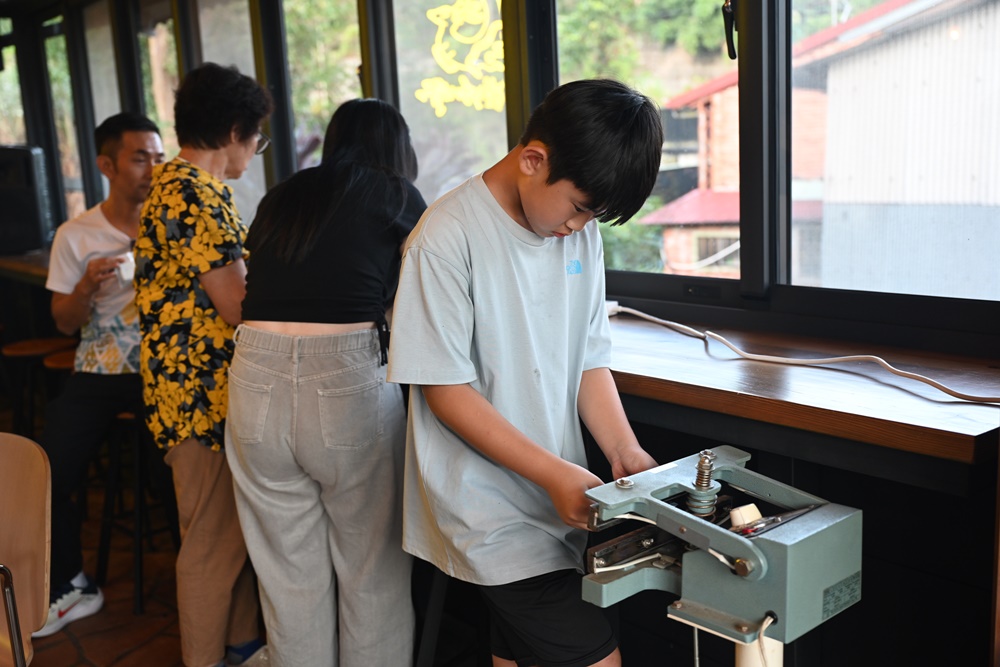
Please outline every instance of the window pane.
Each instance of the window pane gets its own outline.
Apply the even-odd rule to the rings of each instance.
[[[0,52],[4,67],[0,72],[0,144],[26,144],[26,133],[15,51],[13,46],[2,48]],[[12,21],[7,18],[0,18],[0,35],[10,34],[12,30]]]
[[[319,163],[325,129],[333,113],[342,102],[362,96],[358,69],[361,63],[359,30],[356,0],[329,0],[319,3],[309,0],[285,0],[283,5],[295,127],[297,162],[299,170]]]
[[[1000,3],[963,0],[948,3],[865,0],[792,0],[792,129],[791,273],[793,284],[884,292],[994,300],[1000,299],[996,252],[1000,244],[1000,142],[1000,72],[994,62],[993,47],[1000,30]]]
[[[615,78],[637,88],[661,106],[665,140],[659,180],[644,208],[626,226],[604,231],[606,265],[610,269],[731,278],[739,278],[739,135],[736,63],[727,57],[719,3],[692,3],[685,0],[607,0],[599,3],[582,0],[557,0],[557,19],[560,82],[597,77]]]
[[[401,112],[407,121],[418,158],[420,175],[416,184],[425,198],[431,201],[469,177],[486,169],[507,153],[503,50],[499,0],[448,3],[439,1],[394,2],[394,15]]]
[[[58,145],[59,159],[66,203],[67,218],[72,218],[86,210],[85,197],[82,187],[81,166],[77,140],[73,102],[65,39],[62,34],[45,38],[46,64],[50,82],[54,116]],[[60,18],[46,23],[47,25],[62,22]]]
[[[252,39],[250,15],[247,0],[198,0],[198,11],[202,56],[206,62],[214,62],[224,66],[235,65],[241,73],[257,78]],[[248,224],[252,222],[257,206],[267,190],[263,158],[255,157],[250,163],[245,173],[238,179],[227,182],[233,187],[235,204],[243,220]]]
[[[99,123],[108,117],[121,111],[121,107],[115,60],[114,46],[107,0],[101,0],[86,6],[83,10],[86,46],[90,83],[92,92],[95,119]]]
[[[169,0],[143,0],[140,7],[139,55],[141,62],[146,113],[159,126],[167,159],[175,157],[179,149],[174,128],[174,92],[179,85],[177,59],[174,35],[174,25]]]
[[[84,7],[83,12],[87,58],[95,121],[99,124],[105,119],[121,111],[121,105],[118,84],[113,40],[107,0],[100,0]],[[104,198],[108,193],[108,182],[102,173],[101,178]]]

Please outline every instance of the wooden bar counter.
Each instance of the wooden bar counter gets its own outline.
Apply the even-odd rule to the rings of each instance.
[[[820,366],[801,366],[746,360],[718,341],[701,339],[625,314],[612,317],[612,371],[630,420],[815,464],[899,482],[938,493],[960,493],[987,478],[990,484],[997,480],[1000,405],[958,400],[923,382],[896,375],[872,362],[854,362]],[[927,376],[965,395],[1000,397],[1000,361],[921,352],[857,343],[715,328],[716,332],[747,353],[805,359],[867,354],[879,356],[897,369]],[[1000,593],[998,589],[1000,528],[993,526],[991,665],[1000,665]],[[706,328],[684,322],[700,332]]]
[[[9,342],[26,338],[44,337],[57,335],[50,313],[50,294],[44,287],[47,278],[49,259],[49,250],[38,250],[16,255],[0,256],[0,323],[4,330],[4,341]]]
[[[0,256],[0,276],[14,280],[31,284],[44,286],[47,277],[49,254],[48,250],[38,250],[15,256]]]

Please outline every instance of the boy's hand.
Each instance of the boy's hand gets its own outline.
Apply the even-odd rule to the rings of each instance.
[[[574,528],[587,529],[592,501],[585,496],[585,491],[605,483],[598,477],[584,468],[566,461],[565,466],[546,488],[555,508],[563,522]]]
[[[639,446],[634,446],[621,453],[618,457],[611,461],[613,475],[615,479],[639,473],[657,466],[658,464],[655,459]]]

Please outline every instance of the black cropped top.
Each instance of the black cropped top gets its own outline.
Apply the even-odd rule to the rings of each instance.
[[[384,325],[384,314],[395,294],[400,269],[400,247],[427,207],[417,188],[407,181],[407,201],[402,213],[388,225],[383,221],[364,220],[364,211],[357,207],[346,206],[342,210],[346,224],[330,225],[320,233],[309,255],[301,262],[290,265],[276,257],[266,246],[252,249],[249,259],[245,298],[242,305],[243,320],[332,323],[351,323],[371,321]]]

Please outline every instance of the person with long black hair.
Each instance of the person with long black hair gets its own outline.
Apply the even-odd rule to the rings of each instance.
[[[414,615],[410,594],[411,557],[401,549],[401,502],[406,413],[400,387],[385,383],[389,313],[399,274],[401,245],[427,206],[414,185],[417,163],[405,121],[391,105],[375,99],[355,99],[337,108],[327,129],[321,166],[301,171],[271,190],[261,202],[246,243],[251,253],[236,350],[230,372],[226,449],[235,482],[237,506],[250,555],[257,572],[271,660],[276,665],[407,665],[412,659]]]

